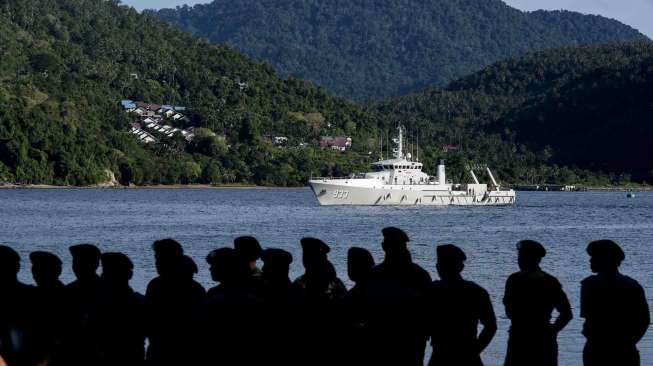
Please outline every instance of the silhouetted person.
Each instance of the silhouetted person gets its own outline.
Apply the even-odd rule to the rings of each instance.
[[[79,244],[68,247],[72,257],[72,269],[77,279],[65,286],[67,318],[66,335],[64,341],[66,365],[83,366],[94,364],[98,357],[93,343],[89,320],[95,311],[101,288],[101,282],[100,277],[97,273],[100,263],[101,252],[94,244]]]
[[[369,278],[375,265],[375,263],[371,253],[366,249],[357,247],[353,247],[348,250],[347,263],[347,269],[350,280],[355,283],[354,287],[349,291],[354,290],[358,287],[364,286],[365,283]]]
[[[149,346],[147,350],[147,365],[182,364],[188,361],[189,343],[189,334],[192,330],[190,324],[194,311],[205,298],[205,289],[192,278],[197,271],[197,267],[191,258],[183,255],[183,250],[180,244],[171,238],[153,242],[153,247],[156,268],[159,275],[148,284],[145,296],[147,308]]]
[[[56,255],[45,251],[34,251],[29,255],[32,266],[32,276],[37,286],[34,307],[35,313],[36,349],[34,355],[39,359],[55,364],[61,359],[64,330],[68,325],[65,318],[66,309],[64,284],[59,279],[62,272],[62,262]]]
[[[382,230],[384,238],[382,244],[385,255],[384,261],[373,268],[367,288],[368,301],[370,305],[370,313],[369,328],[373,338],[375,352],[371,355],[372,364],[415,365],[423,365],[424,354],[427,338],[425,326],[425,295],[432,282],[428,272],[413,262],[408,247],[409,237],[400,228],[388,227]]]
[[[307,237],[300,240],[303,253],[302,260],[305,270],[304,274],[297,278],[294,282],[305,290],[308,301],[315,304],[328,304],[331,302],[341,300],[346,293],[346,288],[343,282],[338,278],[334,267],[327,256],[330,251],[329,246],[319,239]]]
[[[326,365],[335,363],[343,351],[340,333],[344,325],[344,320],[342,316],[344,297],[347,291],[343,282],[338,278],[334,267],[328,259],[329,246],[319,239],[306,237],[299,240],[302,247],[302,261],[305,272],[293,282],[304,290],[306,298],[304,327],[302,332],[307,341],[304,345],[304,363],[316,365]]]
[[[234,248],[238,257],[245,261],[250,269],[251,273],[251,279],[256,286],[260,286],[262,271],[257,266],[257,260],[261,258],[262,249],[257,239],[251,236],[242,236],[236,238],[234,241]]]
[[[172,274],[177,267],[179,262],[178,259],[184,254],[183,249],[180,243],[173,239],[168,238],[168,239],[157,240],[151,245],[154,252],[156,269],[159,276],[166,276]]]
[[[260,358],[265,356],[252,350],[260,349],[260,339],[255,333],[259,326],[260,322],[261,301],[257,292],[252,286],[250,279],[251,272],[249,266],[237,256],[235,250],[231,248],[221,248],[210,252],[206,259],[210,266],[211,277],[220,284],[207,292],[207,299],[201,304],[198,319],[202,337],[199,341],[200,349],[198,353],[202,358],[201,362],[222,365],[258,365],[262,362]]]
[[[583,357],[585,366],[606,366],[610,365],[629,366],[636,366],[640,364],[639,353],[636,346],[646,332],[650,323],[650,314],[644,290],[637,281],[620,273],[618,269],[625,257],[624,251],[614,242],[609,240],[592,241],[586,249],[591,258],[591,271],[597,274],[583,280],[581,284],[581,317],[585,318],[583,333],[587,340]]]
[[[20,257],[17,252],[8,246],[0,245],[0,354],[9,365],[14,366],[33,365],[37,360],[33,358],[32,338],[32,305],[35,300],[35,288],[18,281],[17,276],[20,269]]]
[[[304,301],[304,292],[301,286],[290,281],[289,276],[289,271],[293,258],[290,253],[281,249],[271,248],[263,251],[261,258],[263,262],[262,276],[263,284],[263,290],[262,297],[266,304],[275,307],[284,307],[288,305],[294,306],[301,305]]]
[[[348,348],[346,364],[357,365],[365,364],[367,355],[374,351],[371,341],[368,327],[369,315],[368,309],[370,305],[366,303],[366,287],[372,272],[375,263],[371,253],[366,249],[357,247],[353,247],[348,250],[347,261],[347,268],[348,276],[354,285],[348,292],[345,297],[346,317],[346,327],[343,337],[346,337]]]
[[[430,313],[429,332],[433,351],[429,366],[482,366],[481,353],[489,344],[496,332],[497,328],[495,315],[489,295],[486,290],[473,282],[464,280],[461,274],[464,268],[464,263],[467,259],[465,253],[459,248],[453,245],[442,245],[437,247],[437,262],[436,267],[440,277],[440,281],[434,281],[428,295],[428,309]],[[478,327],[479,323],[483,325],[482,331],[478,335]]]
[[[569,322],[572,318],[572,312],[568,299],[559,282],[556,278],[543,271],[540,267],[541,260],[546,254],[544,247],[536,241],[524,240],[517,243],[519,272],[512,274],[507,280],[503,302],[505,307],[506,314],[511,321],[505,366],[518,366],[527,365],[538,366],[557,365],[558,354],[557,335]],[[552,324],[551,322],[552,313],[554,309],[560,314]]]
[[[289,276],[289,267],[293,260],[292,255],[286,250],[271,248],[263,251],[261,258],[263,262],[262,276],[263,284],[262,297],[264,305],[262,316],[261,333],[265,363],[272,365],[301,365],[299,354],[302,350],[297,348],[302,346],[302,335],[300,326],[303,319],[304,291],[300,286],[290,281]]]
[[[135,366],[144,364],[145,320],[145,310],[144,297],[129,286],[129,282],[133,275],[133,264],[127,256],[121,253],[103,253],[101,257],[102,267],[102,288],[98,303],[97,310],[90,321],[94,336],[94,340],[100,359],[97,365],[116,365]]]

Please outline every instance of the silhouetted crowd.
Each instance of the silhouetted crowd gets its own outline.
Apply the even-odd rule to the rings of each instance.
[[[176,240],[166,239],[152,243],[158,276],[149,283],[144,297],[130,288],[134,265],[124,253],[102,252],[92,244],[70,246],[75,281],[65,286],[59,279],[63,264],[56,255],[41,250],[29,254],[35,286],[25,285],[17,280],[21,257],[9,246],[0,246],[0,359],[10,366],[59,365],[71,366],[244,365],[423,365],[426,345],[429,340],[433,350],[429,365],[482,366],[481,354],[497,332],[495,313],[487,290],[461,276],[467,255],[453,244],[437,246],[437,269],[440,279],[433,282],[428,272],[412,261],[406,233],[396,227],[382,229],[384,261],[376,265],[370,252],[360,247],[348,249],[347,274],[355,285],[348,291],[328,258],[329,246],[317,238],[301,238],[303,274],[293,281],[288,276],[293,257],[288,251],[272,248],[263,250],[256,238],[248,236],[236,238],[233,246],[212,250],[206,258],[215,286],[207,291],[193,279],[199,268]],[[582,281],[580,316],[585,319],[583,334],[587,339],[583,356],[585,366],[624,366],[641,364],[636,346],[649,327],[650,314],[643,288],[633,279],[620,273],[618,269],[626,255],[613,240],[592,241],[587,248],[593,274]],[[573,319],[570,303],[559,281],[539,267],[546,250],[539,242],[524,240],[517,244],[519,271],[507,277],[503,301],[510,323],[505,366],[547,366],[558,364],[557,334]],[[256,266],[259,259],[264,263],[261,269]],[[101,275],[96,274],[101,263]]]

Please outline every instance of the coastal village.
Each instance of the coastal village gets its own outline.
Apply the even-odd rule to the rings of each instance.
[[[150,103],[125,99],[120,101],[120,103],[124,111],[135,117],[130,130],[141,142],[146,144],[157,143],[164,137],[171,138],[176,133],[180,133],[188,143],[195,137],[194,127],[181,128],[176,126],[186,126],[192,121],[185,115],[187,108],[182,106]],[[323,149],[329,149],[342,152],[349,150],[352,146],[352,138],[345,136],[321,136],[317,146]],[[268,135],[267,138],[276,146],[280,148],[288,147],[289,138],[285,136],[276,136]],[[303,148],[309,145],[304,142],[300,142],[296,147]]]
[[[191,121],[183,114],[186,110],[185,106],[162,105],[130,100],[126,99],[121,101],[121,105],[126,112],[133,115],[137,118],[131,125],[131,131],[142,143],[156,143],[163,137],[173,137],[175,133],[180,133],[189,143],[194,137],[194,128],[181,129],[172,125],[183,125]]]

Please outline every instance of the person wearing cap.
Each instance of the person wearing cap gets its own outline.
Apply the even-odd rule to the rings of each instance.
[[[199,337],[196,342],[199,346],[198,354],[199,360],[187,364],[248,365],[257,365],[264,362],[258,358],[263,356],[258,350],[262,347],[260,337],[254,333],[261,323],[261,304],[260,293],[251,286],[249,265],[236,254],[235,248],[223,247],[210,252],[206,259],[209,265],[212,279],[220,283],[208,291],[206,300],[201,303],[197,312],[197,333]]]
[[[507,317],[511,320],[505,366],[518,366],[525,365],[542,366],[557,365],[558,358],[557,335],[570,321],[573,317],[569,301],[561,285],[557,279],[541,269],[540,262],[547,252],[539,242],[524,239],[517,244],[519,272],[511,274],[506,283],[505,292],[503,300]],[[559,315],[552,324],[551,320],[553,310],[557,311]]]
[[[302,262],[305,270],[304,274],[295,280],[295,284],[301,287],[305,293],[306,304],[305,308],[306,314],[304,327],[302,332],[306,338],[306,342],[302,344],[301,349],[304,364],[323,365],[335,364],[343,350],[341,333],[343,320],[341,312],[342,301],[347,290],[343,282],[338,278],[334,267],[328,259],[329,246],[321,240],[316,238],[306,237],[300,240],[302,251]]]
[[[32,354],[30,333],[32,333],[35,298],[35,287],[20,282],[17,277],[20,270],[20,255],[10,247],[5,245],[0,245],[0,354],[9,365],[27,365],[39,360],[33,360]]]
[[[448,244],[437,246],[437,261],[436,266],[440,279],[433,282],[427,296],[429,327],[428,333],[430,337],[433,350],[429,366],[483,366],[480,354],[489,344],[497,330],[496,320],[492,304],[488,292],[480,286],[473,282],[465,280],[461,275],[467,258],[464,252],[455,245]],[[482,331],[478,334],[478,327],[479,323],[483,325]]]
[[[65,287],[59,279],[62,272],[62,262],[55,254],[44,251],[33,251],[29,256],[32,266],[32,276],[37,285],[35,305],[35,349],[34,354],[37,359],[56,363],[61,355],[64,330],[67,325],[63,320],[66,313],[65,294]]]
[[[192,312],[205,298],[205,290],[192,276],[198,271],[195,262],[189,257],[184,255],[182,245],[173,239],[156,240],[152,246],[158,276],[151,280],[146,288],[145,301],[147,309],[147,332],[149,343],[146,357],[148,365],[152,366],[183,363],[190,346],[188,334],[190,330],[188,324]]]
[[[241,236],[234,239],[234,248],[238,257],[246,262],[251,272],[251,278],[254,285],[260,285],[262,272],[257,266],[257,260],[261,258],[262,249],[257,239],[251,236]]]
[[[302,261],[305,270],[304,274],[296,279],[295,283],[304,289],[307,297],[307,301],[318,304],[322,303],[327,304],[334,301],[338,301],[342,299],[346,293],[346,288],[343,282],[338,278],[334,267],[328,259],[328,254],[330,251],[330,247],[320,239],[308,237],[300,239],[302,250]]]
[[[133,276],[133,263],[125,254],[116,252],[109,252],[101,254],[102,272],[101,276],[102,286],[96,311],[92,315],[89,322],[99,359],[96,365],[120,365],[133,366],[142,365],[145,359],[145,340],[146,336],[145,323],[146,310],[144,296],[136,292],[130,287],[129,282]]]
[[[263,263],[262,272],[263,288],[262,292],[263,308],[261,316],[262,322],[257,335],[262,341],[265,363],[272,365],[301,365],[299,356],[302,350],[298,349],[305,334],[302,330],[302,326],[304,298],[304,291],[299,285],[290,281],[289,276],[289,271],[293,258],[290,253],[282,249],[269,248],[262,251],[261,258]]]
[[[370,341],[370,336],[368,326],[368,320],[369,316],[368,312],[369,304],[366,300],[366,288],[375,264],[374,259],[370,251],[364,248],[356,247],[351,247],[347,253],[347,271],[349,279],[355,284],[347,293],[344,301],[346,309],[346,332],[342,335],[346,338],[347,352],[347,363],[353,365],[365,364],[367,355],[374,351],[373,345]]]
[[[100,265],[101,251],[94,245],[85,243],[70,246],[69,251],[72,256],[72,269],[76,279],[65,286],[68,318],[67,332],[64,342],[65,364],[73,366],[82,366],[93,364],[97,359],[91,339],[90,329],[88,324],[91,314],[95,312],[101,288],[101,281],[97,271]]]
[[[420,266],[413,262],[408,248],[409,236],[402,230],[395,227],[387,227],[382,230],[383,237],[382,248],[385,254],[383,262],[375,266],[372,271],[366,287],[366,301],[370,304],[368,325],[374,349],[379,350],[370,355],[370,364],[422,365],[427,341],[425,325],[423,320],[426,316],[425,305],[425,295],[431,284],[430,274]]]
[[[583,357],[585,366],[600,366],[607,365],[636,366],[640,365],[640,359],[637,344],[644,336],[650,324],[650,312],[643,287],[635,280],[620,273],[619,268],[626,255],[618,244],[610,240],[600,240],[589,243],[587,251],[590,257],[590,268],[595,274],[584,279],[581,283],[581,315],[585,320],[583,328],[583,334],[587,340],[584,350]]]

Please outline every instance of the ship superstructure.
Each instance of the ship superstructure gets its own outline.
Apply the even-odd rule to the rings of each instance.
[[[512,190],[502,190],[489,169],[485,169],[492,182],[491,184],[480,184],[472,168],[469,171],[474,183],[468,184],[456,184],[446,181],[445,165],[443,161],[438,164],[436,176],[430,176],[422,171],[423,165],[418,159],[413,160],[411,154],[403,155],[403,128],[399,125],[397,138],[392,140],[398,145],[393,151],[394,158],[373,163],[371,172],[339,178],[313,178],[308,182],[320,205],[430,205],[437,206],[458,205],[462,206],[501,205],[513,205],[517,194]]]

